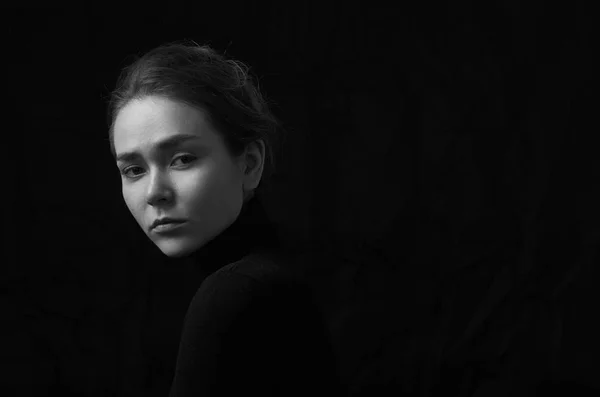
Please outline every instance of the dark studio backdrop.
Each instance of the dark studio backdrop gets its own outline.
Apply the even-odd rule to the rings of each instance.
[[[596,108],[592,106],[591,11],[574,2],[496,2],[402,3],[376,6],[373,2],[184,2],[141,6],[134,12],[115,7],[2,8],[4,87],[3,189],[4,229],[0,284],[2,317],[0,396],[167,396],[183,317],[197,285],[186,267],[171,267],[138,227],[122,201],[119,176],[107,145],[106,99],[121,69],[137,55],[166,42],[192,38],[249,64],[288,131],[271,186],[261,197],[271,218],[289,243],[300,247],[334,339],[340,375],[350,395],[517,396],[559,392],[581,396],[600,389],[597,360],[600,353],[595,268],[598,262],[600,200]]]

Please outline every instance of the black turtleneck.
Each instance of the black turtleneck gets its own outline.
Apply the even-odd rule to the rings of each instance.
[[[315,394],[340,395],[333,352],[321,312],[313,301],[310,289],[305,282],[288,271],[278,238],[258,200],[254,198],[247,202],[236,221],[222,233],[189,257],[206,277],[192,299],[186,314],[181,335],[174,378],[169,397],[211,396],[234,396],[242,393],[266,396],[302,396]]]
[[[209,275],[224,266],[232,263],[252,253],[277,253],[281,252],[281,243],[273,226],[270,222],[260,201],[255,196],[246,202],[236,220],[218,236],[208,242],[204,246],[187,257],[185,261],[196,267],[204,274]]]

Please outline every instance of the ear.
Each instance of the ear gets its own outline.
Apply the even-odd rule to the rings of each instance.
[[[242,176],[244,197],[252,195],[254,190],[258,187],[262,177],[265,160],[265,145],[263,140],[258,140],[247,144],[245,151],[240,157],[238,163]]]

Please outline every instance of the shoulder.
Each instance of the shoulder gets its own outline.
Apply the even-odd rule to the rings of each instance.
[[[249,255],[214,272],[203,281],[193,298],[188,309],[188,321],[200,320],[209,318],[226,326],[245,313],[266,313],[275,310],[279,311],[281,305],[302,304],[311,299],[309,289],[302,279],[286,265],[287,259],[280,255],[265,253],[257,253]]]
[[[303,282],[302,278],[291,267],[292,262],[290,258],[278,253],[262,251],[254,253],[248,255],[239,260],[221,268],[208,277],[207,279],[214,280],[226,278],[233,276],[239,279],[250,279],[254,281],[255,285],[263,285],[274,284],[284,282]]]

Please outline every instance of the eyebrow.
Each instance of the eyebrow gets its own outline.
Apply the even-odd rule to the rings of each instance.
[[[197,135],[185,134],[179,134],[167,138],[163,140],[158,142],[156,145],[157,150],[161,151],[165,151],[171,148],[176,147],[188,141],[192,140],[201,139],[201,137]],[[140,157],[140,154],[137,152],[125,152],[116,156],[116,161],[130,161]]]

